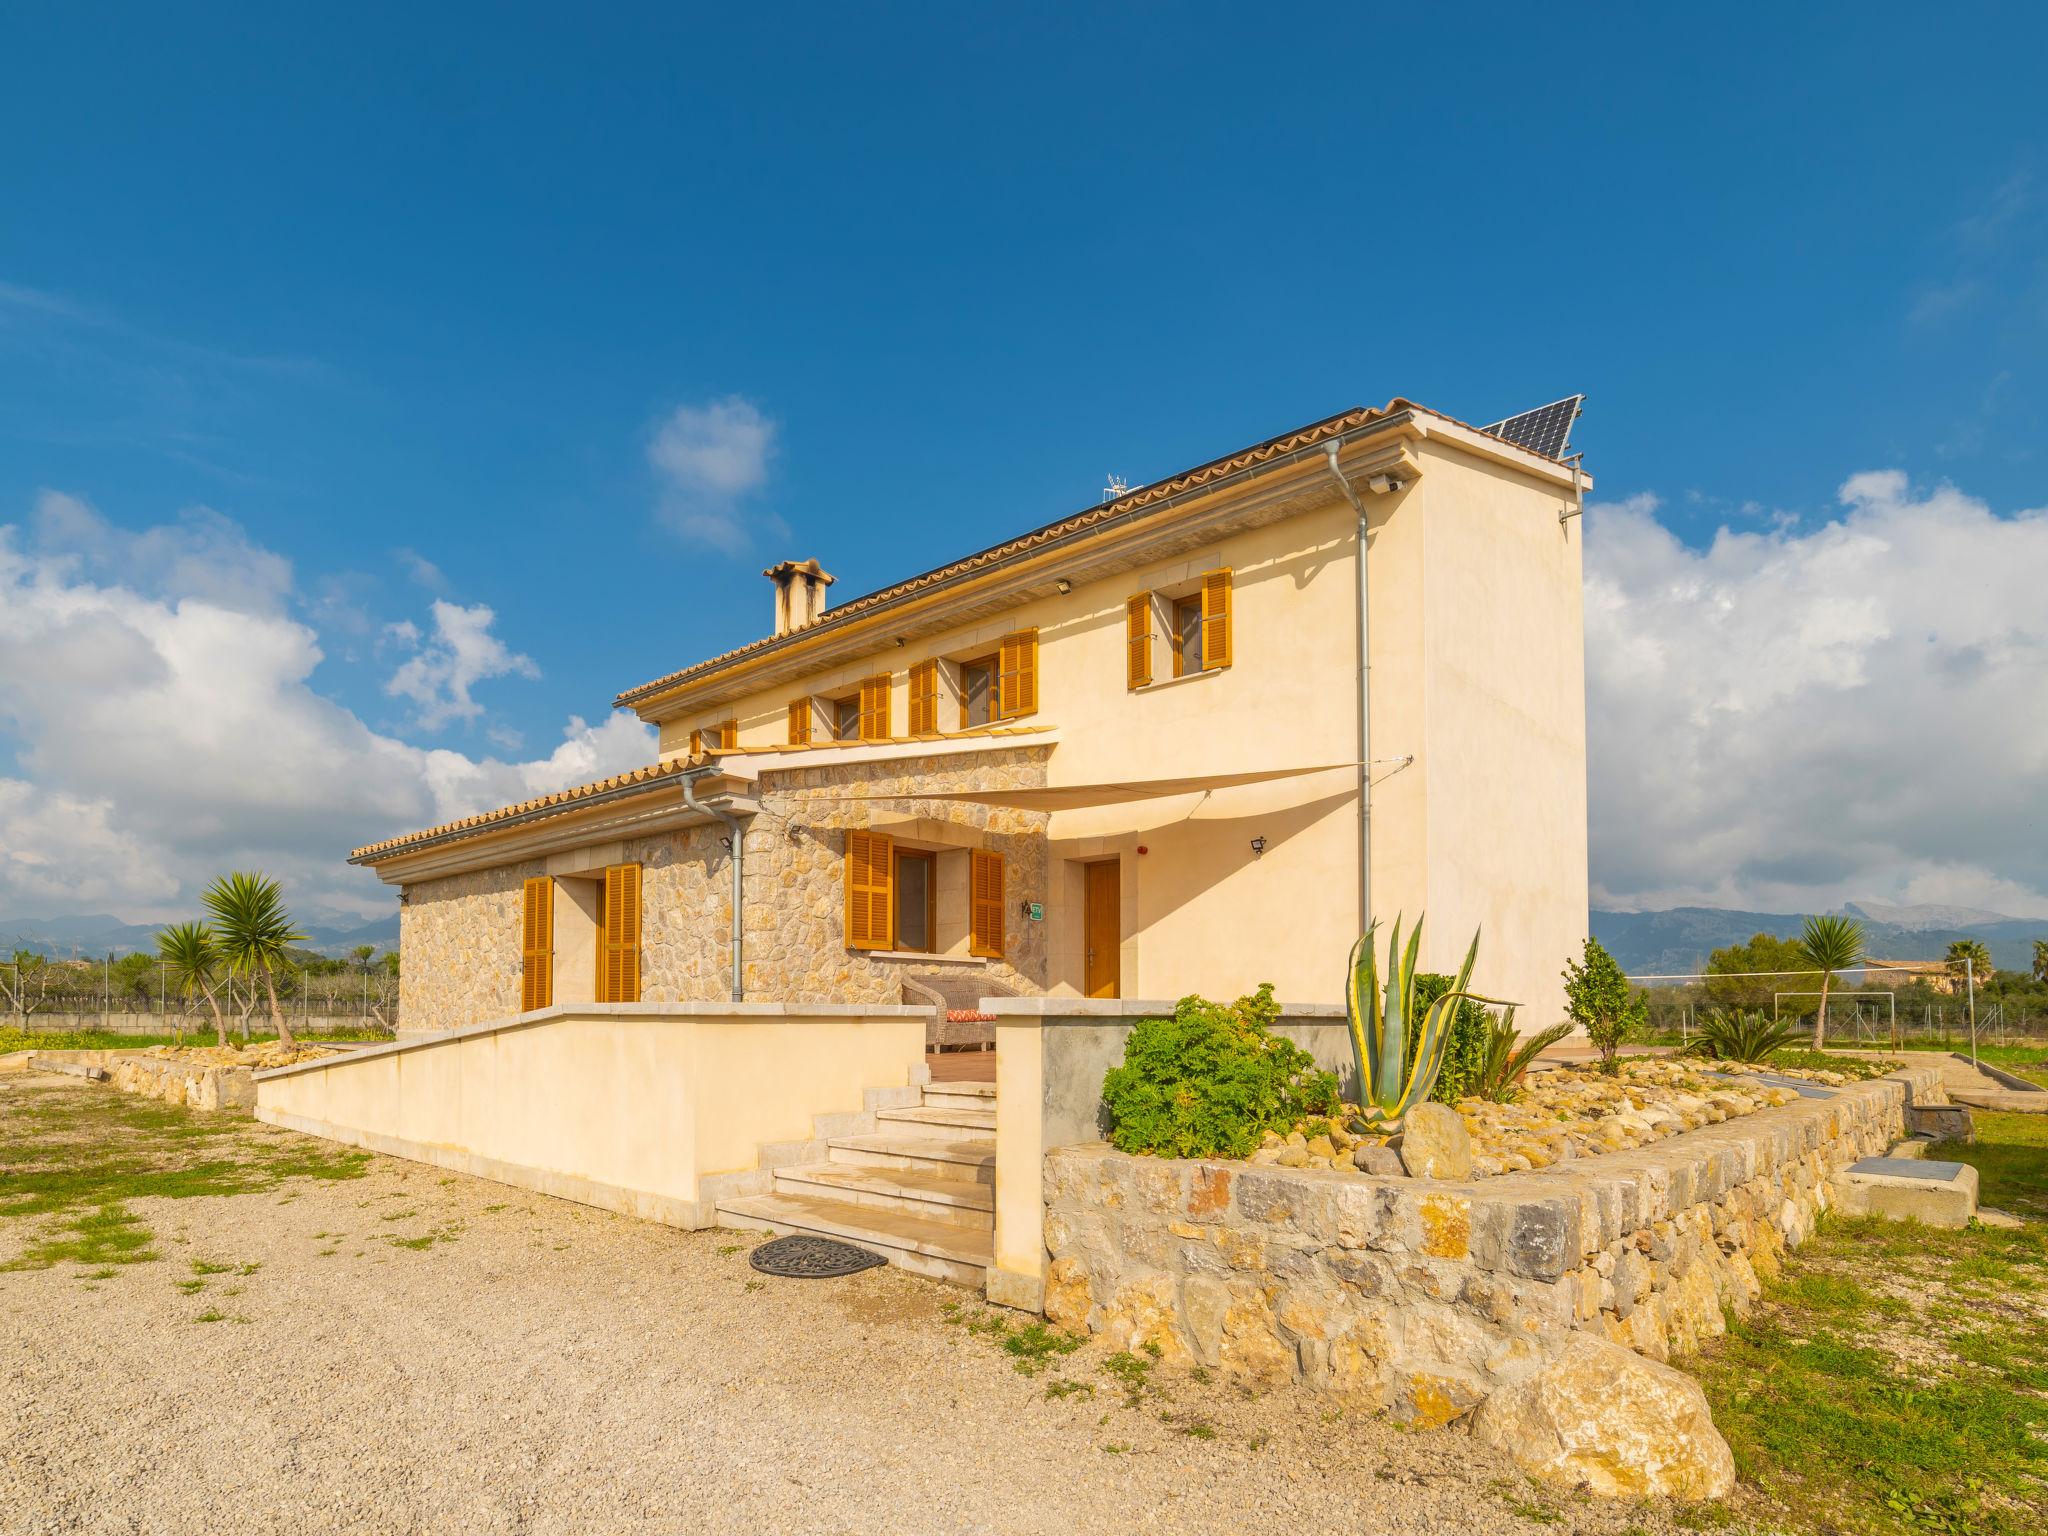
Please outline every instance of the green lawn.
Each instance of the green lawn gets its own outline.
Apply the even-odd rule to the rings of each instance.
[[[0,1248],[14,1253],[0,1269],[41,1269],[66,1261],[91,1266],[149,1262],[159,1258],[149,1228],[124,1202],[146,1198],[183,1198],[266,1190],[296,1179],[350,1179],[365,1173],[370,1155],[282,1132],[239,1115],[198,1113],[105,1088],[71,1084],[49,1086],[20,1078],[0,1078],[0,1240]]]
[[[1968,1161],[1980,1169],[1984,1203],[2032,1218],[2021,1230],[1932,1231],[1913,1224],[1833,1220],[1793,1255],[1757,1310],[1701,1354],[1681,1363],[1703,1381],[1747,1486],[1738,1506],[1755,1524],[1873,1536],[1943,1533],[2019,1536],[2048,1529],[2048,1117],[1977,1114],[1977,1144],[1937,1148],[1935,1155]]]
[[[210,1024],[187,1029],[181,1041],[173,1033],[131,1034],[93,1030],[53,1032],[24,1031],[11,1025],[0,1026],[0,1055],[21,1050],[82,1050],[141,1049],[157,1045],[213,1045],[214,1033]],[[391,1039],[387,1033],[372,1028],[327,1030],[299,1038],[311,1040]],[[260,1044],[276,1040],[275,1032],[265,1030],[252,1031],[248,1044]],[[238,1030],[230,1029],[231,1044],[244,1044]]]

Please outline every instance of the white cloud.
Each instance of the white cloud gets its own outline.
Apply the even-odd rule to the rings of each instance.
[[[422,749],[378,731],[310,685],[323,651],[317,633],[283,609],[274,581],[279,557],[252,545],[226,520],[190,520],[135,536],[109,530],[102,548],[82,547],[77,503],[61,509],[55,545],[24,544],[18,529],[0,526],[0,742],[14,741],[15,769],[0,778],[0,914],[106,910],[151,919],[186,910],[204,882],[227,867],[259,867],[285,879],[294,902],[364,912],[388,910],[389,896],[373,878],[343,863],[350,847],[653,761],[653,733],[626,715],[592,726],[572,717],[549,755],[525,762]],[[490,673],[489,610],[451,608],[423,655],[444,647],[447,670],[421,688],[436,709],[463,708],[468,684]],[[113,578],[139,547],[162,559],[146,585]]]
[[[437,729],[452,720],[472,720],[483,714],[483,707],[472,699],[471,689],[480,682],[507,675],[538,679],[539,669],[528,656],[514,652],[490,632],[496,616],[487,604],[467,607],[437,599],[432,606],[434,633],[386,682],[386,693],[414,701],[416,722],[424,729]],[[407,621],[387,627],[387,635],[401,643],[420,644],[419,631]]]
[[[764,485],[779,426],[749,401],[730,396],[701,407],[680,406],[658,424],[648,444],[648,460],[662,480],[659,508],[662,518],[686,538],[737,555],[749,548],[754,530],[781,534],[787,527],[777,515],[747,506],[750,498]]]
[[[1857,473],[1840,487],[1841,516],[1809,532],[1784,523],[1760,532],[1721,531],[1706,550],[1689,549],[1657,521],[1654,497],[1589,509],[1586,610],[1594,903],[1646,908],[1691,902],[1773,910],[1824,909],[1847,899],[1968,904],[2027,915],[2048,914],[2048,843],[2039,836],[2048,763],[2048,712],[2040,701],[2048,664],[2048,510],[2003,517],[1949,485],[1917,492],[1898,471]]]

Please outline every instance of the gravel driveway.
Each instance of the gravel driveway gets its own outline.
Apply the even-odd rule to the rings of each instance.
[[[1666,1531],[1663,1512],[1539,1493],[1457,1430],[1411,1434],[1287,1390],[1252,1397],[1160,1368],[1133,1389],[1093,1343],[1022,1375],[996,1332],[1019,1321],[949,1288],[886,1269],[832,1282],[761,1279],[747,1265],[748,1233],[678,1231],[397,1160],[366,1158],[233,1193],[122,1197],[157,1257],[129,1263],[70,1258],[0,1273],[0,1528],[8,1532],[931,1532]],[[20,1204],[20,1174],[49,1169],[53,1134],[66,1154],[171,1165],[331,1154],[327,1145],[244,1121],[194,1147],[172,1112],[66,1078],[0,1077],[0,1206]],[[19,1259],[88,1206],[0,1216],[0,1264]]]

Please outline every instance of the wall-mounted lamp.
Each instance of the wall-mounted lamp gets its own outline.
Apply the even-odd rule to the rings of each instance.
[[[1056,590],[1063,595],[1070,593],[1073,589],[1071,580],[1064,578],[1058,578],[1055,582]]]
[[[1262,856],[1266,846],[1266,839],[1262,836],[1256,836],[1249,841],[1254,857]]]

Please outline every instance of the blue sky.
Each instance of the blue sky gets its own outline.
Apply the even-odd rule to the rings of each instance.
[[[12,10],[0,35],[0,519],[47,572],[176,603],[191,593],[130,575],[149,529],[195,543],[216,573],[255,563],[256,607],[317,637],[303,685],[379,739],[506,764],[545,758],[575,715],[596,726],[616,690],[760,634],[770,606],[760,567],[785,555],[821,557],[847,596],[1094,500],[1109,472],[1141,482],[1339,408],[1404,394],[1477,422],[1582,389],[1592,397],[1578,437],[1605,501],[1634,507],[1702,560],[1720,528],[1798,540],[1845,514],[1837,490],[1855,473],[1904,471],[1901,506],[1952,481],[1998,520],[2048,501],[2039,447],[2048,406],[2048,134],[2038,83],[2048,19],[2037,7],[1982,8],[1939,28],[1905,7],[1758,13],[1466,7],[1440,16],[1155,6],[1114,12],[797,8],[750,20],[726,8],[352,7],[325,15],[77,6]],[[60,781],[47,712],[8,701],[0,678],[0,768],[37,795],[121,796]],[[2048,878],[1985,856],[1980,872],[2029,898]],[[1852,874],[1912,895],[1878,857]]]

